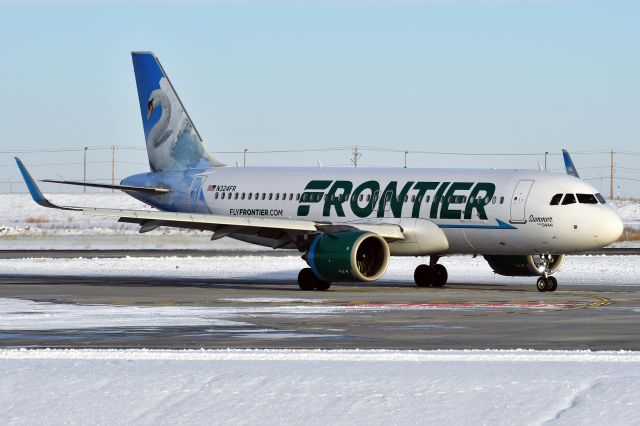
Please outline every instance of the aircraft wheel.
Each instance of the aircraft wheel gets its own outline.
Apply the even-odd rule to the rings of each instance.
[[[545,288],[548,291],[553,292],[557,289],[558,283],[556,278],[552,276],[550,276],[547,278],[547,282]]]
[[[431,285],[432,279],[432,268],[428,265],[422,264],[417,266],[414,272],[414,278],[415,284],[419,287],[427,287]]]
[[[539,292],[545,292],[547,289],[547,280],[545,279],[546,278],[542,276],[540,277],[539,277],[536,283],[536,286]]]
[[[433,265],[433,287],[443,287],[447,283],[448,277],[448,273],[446,267],[440,264]]]
[[[331,285],[331,282],[327,282],[319,279],[312,271],[310,268],[304,268],[299,272],[298,277],[298,283],[301,290],[306,291],[318,290],[319,291],[325,291],[329,289]]]
[[[324,291],[328,290],[331,286],[331,282],[328,282],[320,280],[316,278],[317,280],[317,282],[315,286],[315,289],[319,291]]]
[[[317,279],[313,273],[310,268],[305,268],[299,271],[298,278],[298,283],[301,290],[305,291],[309,291],[314,290],[315,286],[315,282]]]

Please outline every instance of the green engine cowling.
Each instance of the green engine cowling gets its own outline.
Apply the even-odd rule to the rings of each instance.
[[[313,241],[306,256],[306,260],[314,274],[320,279],[330,282],[350,282],[361,281],[370,282],[378,279],[385,273],[389,263],[390,253],[388,245],[384,239],[375,233],[364,231],[355,230],[323,234],[319,234]]]
[[[564,260],[564,255],[548,255],[544,256],[534,255],[502,255],[488,256],[483,256],[495,273],[507,276],[540,276],[545,273],[552,274],[558,271],[562,265]]]

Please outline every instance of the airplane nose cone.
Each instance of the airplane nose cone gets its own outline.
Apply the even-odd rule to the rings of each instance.
[[[622,221],[618,215],[611,209],[603,210],[596,225],[596,234],[594,235],[602,247],[606,246],[618,240],[622,235],[624,226]]]

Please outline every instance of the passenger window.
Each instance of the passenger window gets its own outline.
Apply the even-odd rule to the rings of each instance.
[[[550,205],[557,205],[559,204],[563,194],[555,194],[552,198],[550,202]]]
[[[264,200],[265,200],[266,196],[266,193],[262,193],[261,199]]]
[[[574,195],[575,194],[566,194],[562,202],[562,205],[567,205],[576,203],[576,199]]]
[[[364,197],[363,194],[360,194],[358,198],[360,202],[361,201],[362,201]]]
[[[290,201],[293,200],[293,193],[290,193],[289,195],[289,199]]]
[[[219,194],[217,191],[214,196],[214,199],[218,199],[219,195]]]
[[[605,199],[600,193],[596,193],[595,196],[598,201],[602,204],[606,204],[606,200]]]
[[[248,193],[248,200],[251,200],[252,198],[252,193]]]
[[[244,191],[241,195],[241,199],[244,200],[245,199],[245,195]]]
[[[273,196],[273,193],[269,193],[268,199],[271,200],[272,200]]]
[[[598,204],[598,202],[594,194],[576,194],[579,203],[586,204]]]
[[[502,195],[499,200],[499,204],[503,204],[504,200],[504,198]]]
[[[497,197],[495,196],[493,196],[491,202],[493,203],[491,204],[496,204]]]
[[[300,193],[297,193],[296,196],[296,200],[299,201],[300,199]]]
[[[371,194],[367,194],[366,199],[368,201],[370,201],[371,197]]]
[[[425,198],[425,202],[428,203],[429,203],[431,198],[430,195],[427,195]]]
[[[413,202],[415,202],[416,198],[416,196],[414,195],[412,195],[411,200]]]
[[[275,194],[275,199],[278,200],[279,200],[280,194],[278,193]]]
[[[234,200],[235,198],[237,200],[239,196],[239,193],[236,192],[234,196]]]

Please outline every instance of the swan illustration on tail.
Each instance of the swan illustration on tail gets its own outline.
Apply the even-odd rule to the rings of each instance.
[[[209,154],[204,146],[201,138],[156,56],[150,52],[132,52],[134,69],[150,167],[152,171],[195,169],[224,166]]]

